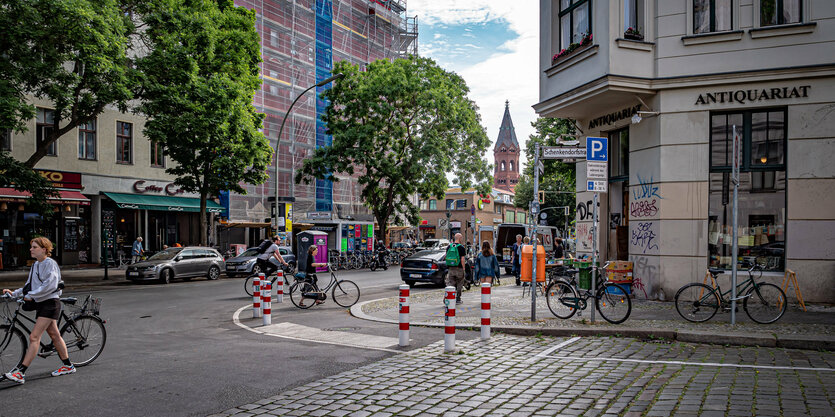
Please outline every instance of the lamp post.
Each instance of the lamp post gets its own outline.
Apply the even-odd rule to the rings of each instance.
[[[274,156],[275,172],[275,204],[277,205],[279,201],[278,180],[278,155],[279,145],[284,126],[289,115],[292,109],[301,97],[314,88],[323,86],[333,81],[340,79],[344,77],[344,73],[338,73],[307,88],[297,96],[288,108],[284,116],[278,133]],[[294,162],[291,167],[291,196],[294,196],[294,185],[295,167]],[[291,141],[291,147],[295,149],[295,147]]]

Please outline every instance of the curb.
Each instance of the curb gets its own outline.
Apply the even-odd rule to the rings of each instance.
[[[704,344],[738,346],[775,347],[791,349],[818,350],[835,351],[835,337],[815,335],[782,335],[719,333],[688,330],[671,330],[648,328],[596,328],[591,326],[566,328],[550,328],[515,326],[502,326],[492,325],[490,329],[494,331],[517,336],[534,336],[539,335],[556,337],[579,336],[627,337],[642,340],[662,340]],[[360,319],[391,324],[399,324],[397,320],[385,319],[372,316],[363,312],[362,305],[387,299],[392,297],[387,297],[355,304],[350,310],[351,315]],[[441,328],[445,326],[441,323],[410,322],[410,326],[430,327]],[[455,325],[456,329],[478,331],[480,327],[476,325]]]

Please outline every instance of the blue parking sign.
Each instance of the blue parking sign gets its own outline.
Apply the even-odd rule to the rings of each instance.
[[[599,137],[587,137],[586,145],[587,149],[586,160],[591,161],[599,161],[604,162],[608,161],[608,153],[607,138]]]

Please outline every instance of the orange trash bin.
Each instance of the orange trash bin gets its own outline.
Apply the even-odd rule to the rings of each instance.
[[[532,274],[533,252],[533,245],[523,245],[522,249],[521,266],[521,273],[520,280],[524,282],[530,282]],[[546,255],[544,247],[541,245],[537,245],[537,282],[545,282],[546,278]]]

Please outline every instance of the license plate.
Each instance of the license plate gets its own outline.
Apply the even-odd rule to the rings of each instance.
[[[129,272],[128,275],[131,276],[139,276],[139,273],[137,272]]]
[[[409,277],[412,278],[422,278],[422,275],[420,274],[410,274]]]

